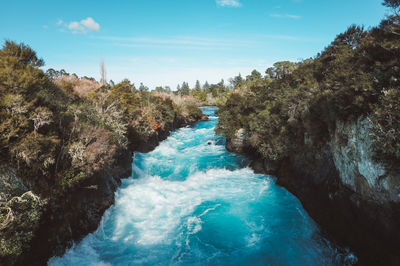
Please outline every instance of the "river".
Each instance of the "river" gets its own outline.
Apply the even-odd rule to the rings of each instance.
[[[344,252],[322,236],[318,227],[308,215],[297,198],[281,187],[276,185],[273,177],[254,173],[248,166],[247,157],[227,152],[223,138],[215,135],[214,128],[218,120],[214,113],[215,107],[206,107],[202,110],[211,119],[175,131],[152,152],[134,154],[132,177],[122,181],[122,186],[117,190],[115,204],[106,211],[97,230],[69,249],[63,257],[55,257],[49,260],[49,265],[336,265],[351,264],[357,259],[349,252]]]

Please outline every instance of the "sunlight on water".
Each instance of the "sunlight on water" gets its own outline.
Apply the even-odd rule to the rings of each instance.
[[[351,253],[345,254],[339,253],[336,248],[320,235],[318,228],[306,213],[297,199],[283,188],[276,186],[272,177],[256,174],[250,169],[245,167],[247,162],[245,157],[227,152],[224,145],[224,139],[214,135],[214,128],[218,120],[214,113],[215,108],[207,107],[202,110],[209,116],[211,120],[178,130],[151,152],[146,154],[136,153],[133,164],[133,177],[125,180],[116,194],[116,202],[105,214],[97,231],[89,235],[71,249],[61,258],[52,258],[48,265],[228,265],[335,265],[350,264],[355,259]]]

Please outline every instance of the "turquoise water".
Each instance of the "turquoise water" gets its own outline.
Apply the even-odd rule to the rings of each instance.
[[[317,226],[307,214],[297,199],[283,188],[276,185],[272,177],[254,173],[250,168],[245,167],[248,163],[246,158],[226,151],[223,138],[215,135],[214,130],[217,120],[212,107],[205,107],[202,112],[210,116],[210,120],[175,131],[153,151],[147,154],[135,153],[133,165],[133,178],[126,179],[116,193],[115,205],[107,210],[98,229],[72,248],[62,257],[51,258],[48,265],[334,265],[351,264],[355,259],[351,253],[338,252],[337,248],[321,235]]]

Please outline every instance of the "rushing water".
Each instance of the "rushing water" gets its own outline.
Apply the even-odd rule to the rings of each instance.
[[[203,109],[204,113],[210,116],[210,120],[175,131],[153,151],[145,154],[135,153],[133,165],[133,178],[126,179],[116,193],[116,203],[105,213],[97,231],[89,235],[71,249],[61,258],[51,258],[49,265],[222,265],[328,265],[347,264],[356,259],[350,254],[342,254],[327,240],[322,237],[317,226],[306,213],[297,199],[283,188],[276,185],[272,177],[256,174],[250,169],[246,167],[247,161],[245,157],[227,152],[224,145],[224,139],[215,135],[214,128],[217,122],[214,112],[215,108],[209,107]]]

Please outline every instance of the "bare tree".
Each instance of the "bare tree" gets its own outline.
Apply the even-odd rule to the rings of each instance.
[[[102,86],[106,85],[107,81],[106,77],[106,73],[104,61],[105,60],[101,59],[100,64],[100,71],[101,79],[100,81],[101,85],[104,85]]]
[[[52,122],[52,113],[48,108],[44,107],[37,107],[32,115],[31,114],[30,121],[31,119],[34,123],[34,127],[35,135],[39,128]]]

